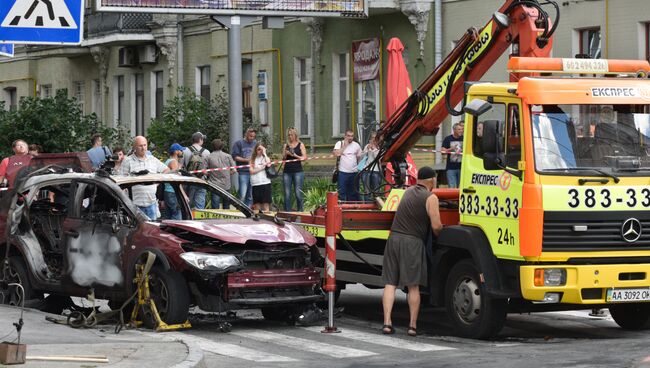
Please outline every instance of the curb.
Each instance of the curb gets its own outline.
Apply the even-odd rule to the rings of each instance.
[[[185,345],[188,349],[188,353],[184,361],[171,367],[173,368],[205,368],[204,361],[204,354],[202,349],[196,344],[182,339],[177,340]]]

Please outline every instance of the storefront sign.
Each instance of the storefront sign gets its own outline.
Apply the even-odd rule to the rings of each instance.
[[[374,80],[379,78],[380,58],[381,51],[379,38],[370,39],[352,42],[354,73],[354,80],[357,81]]]

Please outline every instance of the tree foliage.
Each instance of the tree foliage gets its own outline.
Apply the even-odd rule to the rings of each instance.
[[[200,131],[208,137],[208,142],[220,137],[226,144],[226,148],[230,146],[229,136],[229,111],[227,99],[225,93],[218,94],[209,101],[199,97],[187,88],[179,88],[178,92],[175,97],[167,100],[163,108],[162,118],[153,120],[147,132],[148,137],[154,146],[149,148],[160,154],[165,153],[172,143],[178,143],[186,147],[191,144],[191,135],[195,132]],[[210,145],[206,141],[204,147],[211,149]]]
[[[55,96],[48,98],[25,97],[21,99],[17,111],[7,111],[3,109],[0,113],[0,154],[7,156],[12,154],[11,145],[14,140],[23,139],[29,144],[38,144],[43,147],[45,152],[62,152],[85,151],[91,146],[90,139],[93,134],[98,133],[102,134],[104,145],[123,144],[128,144],[129,131],[122,127],[114,128],[108,127],[101,122],[94,113],[89,115],[84,115],[81,107],[75,99],[67,97],[67,90],[58,90]]]

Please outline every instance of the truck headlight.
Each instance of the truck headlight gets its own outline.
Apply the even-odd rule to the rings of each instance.
[[[180,255],[182,259],[194,267],[201,270],[215,270],[224,271],[232,267],[237,267],[241,265],[241,263],[238,258],[233,255],[227,254],[210,254],[198,252],[185,252]]]
[[[567,278],[565,269],[547,268],[541,269],[535,269],[534,276],[534,286],[562,286],[566,284],[566,278]]]

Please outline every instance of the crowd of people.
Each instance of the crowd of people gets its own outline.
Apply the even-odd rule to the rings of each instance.
[[[231,191],[235,185],[239,199],[254,210],[269,211],[272,201],[271,177],[267,174],[267,168],[273,164],[264,144],[257,140],[257,131],[250,126],[242,138],[234,142],[228,154],[225,149],[226,143],[220,139],[213,139],[208,146],[206,136],[199,131],[191,135],[191,145],[185,147],[175,142],[167,149],[168,157],[163,163],[148,151],[147,139],[142,136],[135,137],[132,149],[128,151],[121,147],[104,146],[101,134],[94,134],[90,140],[91,147],[87,153],[93,169],[99,169],[108,157],[113,159],[113,174],[129,174],[146,170],[153,173],[184,170],[189,172],[206,171],[198,176],[227,191]],[[343,140],[337,141],[332,152],[337,159],[336,169],[339,175],[336,181],[340,201],[371,201],[374,193],[382,192],[383,180],[380,164],[377,159],[379,147],[375,141],[376,132],[372,132],[364,148],[356,140],[353,130],[346,130]],[[281,149],[282,169],[282,180],[284,191],[284,211],[304,211],[304,193],[303,188],[305,177],[302,161],[307,160],[307,150],[296,129],[292,127],[286,130],[286,140]],[[448,154],[447,165],[447,176],[450,187],[457,187],[459,182],[460,156],[462,152],[463,127],[461,122],[453,125],[453,134],[443,140],[442,152]],[[12,163],[24,155],[38,155],[44,151],[38,144],[31,144],[19,139],[12,143],[14,155],[0,161],[0,182],[13,183],[15,173],[8,168],[13,167]],[[190,206],[197,209],[204,209],[207,201],[211,208],[229,209],[231,204],[214,193],[207,199],[205,187],[189,186],[186,190]],[[169,185],[164,189],[165,199],[164,218],[177,219],[181,216],[180,208],[173,197],[173,189]],[[151,190],[140,193],[136,201],[144,212],[155,217],[153,210],[156,192]],[[230,168],[226,170],[210,170],[218,168]]]

